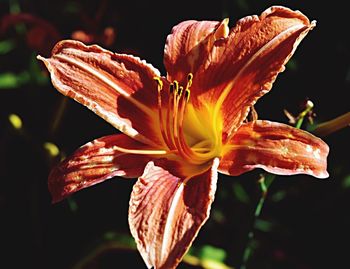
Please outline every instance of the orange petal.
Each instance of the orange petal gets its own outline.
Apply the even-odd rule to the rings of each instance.
[[[184,255],[187,251],[202,225],[207,220],[216,189],[218,159],[215,159],[212,167],[208,171],[194,177],[185,182],[184,178],[180,178],[170,173],[161,167],[156,165],[152,162],[148,163],[143,174],[135,185],[131,196],[129,212],[129,223],[131,232],[135,239],[139,250],[147,266],[157,269],[171,269],[176,267]]]
[[[270,90],[278,74],[284,70],[284,66],[294,52],[297,46],[306,34],[315,26],[314,22],[310,23],[307,17],[298,11],[294,11],[283,7],[271,7],[258,16],[249,16],[239,20],[226,39],[217,40],[203,68],[194,79],[191,89],[191,99],[196,103],[195,96],[199,96],[197,102],[215,104],[217,110],[221,110],[224,121],[224,132],[229,136],[242,122],[246,118],[249,108],[263,95]]]
[[[118,151],[117,147],[132,149],[147,149],[149,147],[134,140],[123,134],[115,135],[102,137],[84,145],[76,151],[52,170],[49,176],[48,183],[50,192],[52,196],[53,202],[57,202],[82,189],[96,184],[115,176],[132,177],[137,177],[141,175],[145,166],[150,159],[150,156],[130,154]]]
[[[207,58],[211,50],[214,40],[220,38],[214,36],[217,28],[219,28],[220,22],[214,21],[196,21],[192,20],[182,22],[174,27],[170,35],[168,35],[164,51],[164,64],[168,73],[168,81],[177,80],[182,84],[186,84],[186,79],[189,72],[195,74]],[[220,34],[222,31],[218,31]]]
[[[231,149],[227,152],[220,162],[219,172],[231,175],[238,175],[256,168],[261,168],[271,173],[284,175],[303,174],[308,174],[320,178],[328,178],[327,167],[327,157],[329,150],[327,144],[320,139],[307,132],[284,124],[260,120],[255,122],[250,122],[241,126],[230,140]]]
[[[70,97],[84,105],[121,131],[131,137],[141,142],[153,145],[160,145],[160,133],[157,124],[158,120],[156,106],[157,108],[157,85],[153,78],[159,76],[159,72],[150,65],[133,56],[112,53],[96,45],[86,46],[82,43],[77,41],[66,40],[58,43],[53,50],[51,58],[46,59],[39,56],[38,58],[44,62],[51,74],[51,79],[54,85],[61,93]]]

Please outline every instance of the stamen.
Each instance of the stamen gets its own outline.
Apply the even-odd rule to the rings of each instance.
[[[188,89],[186,89],[185,93],[185,97],[187,104],[190,98],[190,90]]]
[[[153,77],[153,79],[157,82],[158,86],[158,90],[161,91],[163,87],[163,82],[160,77]]]
[[[165,150],[144,150],[132,149],[128,149],[116,146],[113,146],[112,149],[115,150],[125,153],[135,154],[150,155],[163,155],[171,153]]]
[[[183,126],[184,120],[184,116],[186,109],[187,104],[189,100],[190,91],[188,87],[190,84],[191,86],[191,82],[193,75],[191,74],[188,76],[189,82],[187,85],[185,90],[181,89],[181,96],[179,96],[180,102],[177,106],[178,110],[176,119],[176,123],[177,128],[174,133],[175,135],[175,141],[178,151],[179,154],[188,161],[195,164],[199,164],[203,163],[204,159],[198,154],[192,150],[192,149],[187,143],[184,134]]]
[[[158,111],[160,128],[163,140],[166,145],[168,145],[168,137],[165,131],[165,124],[163,120],[162,106],[162,102],[161,93],[163,86],[163,81],[158,77],[154,77],[153,79],[157,82],[158,86]]]
[[[161,91],[163,86],[163,82],[160,78],[154,77],[158,84],[158,105],[160,126],[162,137],[169,151],[163,150],[156,151],[130,150],[126,150],[127,153],[132,152],[143,154],[167,154],[175,154],[193,164],[202,164],[211,158],[216,154],[213,150],[212,152],[213,146],[206,141],[198,143],[193,147],[189,146],[186,135],[184,131],[184,122],[187,105],[190,99],[190,87],[192,86],[193,78],[193,74],[190,72],[187,76],[187,83],[185,87],[180,85],[178,81],[174,80],[169,86],[169,92],[168,105],[166,108],[166,115],[161,112],[165,112],[162,106],[162,96]]]
[[[167,139],[167,144],[169,149],[176,149],[176,146],[174,140],[174,132],[173,127],[171,123],[171,114],[173,114],[175,109],[176,101],[175,95],[176,97],[178,90],[178,82],[175,80],[174,82],[170,84],[169,89],[170,94],[169,94],[167,110],[165,125],[166,126],[165,131]]]
[[[176,96],[177,93],[179,88],[179,84],[175,79],[173,83],[174,85],[174,92]]]

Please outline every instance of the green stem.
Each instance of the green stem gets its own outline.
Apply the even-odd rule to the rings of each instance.
[[[55,116],[52,122],[51,129],[51,133],[54,134],[58,129],[61,123],[62,119],[67,107],[68,102],[68,98],[64,96],[62,96],[59,102],[59,104],[55,114],[54,114]]]
[[[242,263],[239,269],[247,269],[247,264],[253,252],[254,248],[254,244],[255,230],[256,224],[261,214],[268,192],[270,186],[273,182],[276,177],[275,175],[267,173],[263,173],[258,180],[261,192],[261,196],[257,205],[255,209],[252,228],[248,234],[248,238],[246,246],[243,253]],[[306,108],[298,115],[296,124],[295,125],[296,128],[300,129],[304,120],[305,116],[312,110],[314,105],[311,101],[308,101]],[[349,114],[347,119],[349,120],[350,116]]]
[[[307,101],[306,108],[298,115],[297,119],[298,119],[295,125],[296,128],[299,129],[301,128],[303,122],[306,115],[313,109],[314,105],[311,101]]]
[[[262,174],[258,181],[261,191],[261,196],[257,205],[255,209],[253,223],[253,227],[249,233],[248,234],[248,241],[245,249],[243,255],[242,264],[239,269],[246,269],[247,263],[249,260],[253,251],[254,246],[253,245],[255,233],[254,235],[254,230],[257,221],[260,216],[264,204],[267,196],[269,187],[272,183],[274,180],[276,176],[272,174],[269,174],[265,173],[267,174]]]

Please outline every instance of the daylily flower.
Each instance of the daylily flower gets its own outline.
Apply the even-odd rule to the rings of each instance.
[[[116,176],[138,179],[131,194],[129,213],[129,226],[147,267],[162,268],[175,268],[192,243],[202,225],[207,220],[214,197],[219,172],[229,175],[238,175],[256,168],[261,168],[269,172],[283,175],[306,174],[321,178],[326,178],[328,147],[322,140],[309,133],[284,124],[261,120],[247,121],[247,114],[258,99],[270,90],[274,81],[302,39],[316,25],[300,12],[281,7],[271,7],[258,16],[249,16],[242,19],[230,30],[228,26],[228,19],[221,21],[185,21],[174,27],[166,42],[164,53],[164,62],[167,72],[166,78],[148,63],[130,55],[112,53],[95,45],[87,46],[79,42],[67,40],[58,43],[53,50],[51,59],[40,58],[50,71],[53,84],[60,92],[74,99],[90,109],[118,129],[122,133],[103,137],[86,144],[53,169],[49,177],[49,187],[55,203],[79,190]]]

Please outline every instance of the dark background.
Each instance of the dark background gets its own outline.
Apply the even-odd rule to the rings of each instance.
[[[250,0],[182,1],[73,1],[14,1],[0,1],[0,258],[0,268],[102,269],[113,268],[146,268],[142,260],[131,244],[127,218],[129,197],[134,180],[113,179],[77,193],[69,199],[53,205],[47,187],[47,176],[51,167],[59,160],[50,156],[43,146],[46,141],[56,144],[62,155],[68,155],[81,145],[95,138],[116,132],[111,126],[77,103],[61,96],[52,86],[45,71],[35,58],[38,53],[48,57],[53,44],[60,39],[70,38],[79,30],[90,36],[91,41],[114,51],[136,54],[151,63],[166,74],[162,63],[164,42],[172,27],[185,19],[218,20],[229,16],[231,27],[240,17],[260,13],[271,5],[277,4],[300,10],[310,18],[317,20],[317,26],[303,41],[284,72],[278,78],[271,92],[261,99],[256,108],[260,118],[287,123],[283,108],[297,115],[302,109],[301,105],[307,97],[315,103],[316,122],[325,122],[349,111],[350,60],[349,17],[345,1],[256,1]],[[248,264],[247,269],[290,268],[303,269],[350,268],[348,249],[350,238],[350,210],[349,127],[323,138],[331,147],[328,161],[329,179],[320,180],[307,176],[278,177],[272,184],[255,233],[254,252]],[[249,232],[252,227],[254,209],[261,194],[257,182],[261,171],[253,171],[239,177],[220,177],[217,194],[209,220],[202,229],[194,244],[197,255],[204,246],[211,246],[227,257],[222,261],[232,267],[239,268]],[[7,117],[13,113],[21,117],[24,127],[16,131],[10,123]],[[115,39],[107,41],[103,34],[107,26],[115,30]],[[2,41],[10,41],[11,49],[1,51]],[[183,262],[178,268],[194,268]],[[10,78],[4,79],[6,73]]]

